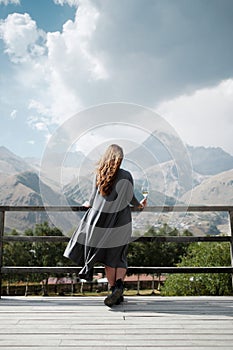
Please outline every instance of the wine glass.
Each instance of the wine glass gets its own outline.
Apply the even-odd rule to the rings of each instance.
[[[141,189],[143,197],[146,199],[147,199],[149,192],[149,188],[148,184],[143,184]]]

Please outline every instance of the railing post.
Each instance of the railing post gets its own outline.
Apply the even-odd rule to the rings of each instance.
[[[150,294],[155,295],[155,286],[154,273],[152,275],[152,293]]]
[[[140,295],[140,275],[138,272],[137,286],[137,295]]]
[[[4,223],[5,213],[4,211],[0,211],[0,297],[1,299],[2,287],[2,271],[3,255],[3,243],[4,227]]]
[[[231,261],[231,265],[233,268],[233,211],[229,211],[230,226],[231,240],[230,245]],[[233,289],[233,273],[232,275],[232,291]]]

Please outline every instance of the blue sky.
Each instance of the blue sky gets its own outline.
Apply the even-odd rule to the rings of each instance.
[[[0,0],[0,119],[1,137],[0,144],[7,147],[20,156],[41,156],[48,141],[56,128],[76,113],[93,105],[118,101],[138,104],[155,110],[173,126],[184,142],[196,146],[219,146],[233,155],[233,39],[233,0],[227,0],[85,0]]]
[[[63,6],[59,6],[52,0],[41,0],[37,1],[25,0],[20,1],[12,2],[7,1],[8,5],[4,5],[4,0],[0,5],[0,10],[1,18],[7,18],[8,15],[15,12],[23,14],[28,12],[32,18],[36,21],[38,27],[46,31],[53,31],[62,30],[62,25],[69,19],[74,19],[76,10],[75,6],[70,6],[64,2]]]

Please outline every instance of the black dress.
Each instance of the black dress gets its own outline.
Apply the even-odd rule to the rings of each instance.
[[[102,196],[99,192],[96,186],[96,179],[94,179],[93,189],[90,200],[90,207],[83,217],[77,229],[73,234],[64,252],[64,256],[71,259],[78,265],[83,266],[78,277],[88,280],[92,280],[93,274],[93,267],[97,262],[114,268],[118,267],[127,268],[127,247],[132,234],[132,221],[130,205],[139,206],[140,204],[134,195],[133,186],[133,180],[131,175],[127,170],[119,169],[117,173],[111,193],[106,196]]]

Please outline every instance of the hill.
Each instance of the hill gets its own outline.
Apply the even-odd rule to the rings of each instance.
[[[7,177],[0,174],[0,185],[1,189],[0,194],[0,205],[23,206],[43,206],[44,204],[41,197],[40,190],[40,186],[43,186],[46,191],[51,202],[50,205],[61,205],[61,196],[47,185],[39,182],[39,178],[37,174],[31,171],[27,171],[19,174],[11,175]],[[7,212],[5,227],[6,231],[9,231],[15,227],[18,231],[24,231],[25,229],[34,227],[36,223],[47,221],[51,224],[53,224],[46,212],[28,212]],[[69,230],[76,222],[70,222],[68,215],[60,213],[59,214],[55,213],[56,217],[56,221],[62,229]]]
[[[10,150],[3,146],[0,146],[0,173],[5,174],[16,174],[22,172],[27,171],[32,169],[31,165],[22,158],[16,155],[10,151]]]
[[[150,184],[150,188],[152,188],[164,194],[164,195],[178,199],[181,201],[181,197],[187,192],[186,184],[182,182],[182,179],[180,179],[176,166],[175,162],[172,160],[160,164],[154,165],[146,170],[146,174],[148,178]],[[207,178],[207,176],[201,175],[193,171],[191,174],[192,179],[192,187],[199,185],[203,180]],[[187,174],[188,177],[190,174]]]
[[[193,163],[193,169],[192,178],[186,183],[180,180],[174,160],[169,159],[170,155],[161,144],[153,143],[154,151],[161,153],[156,162],[152,155],[143,145],[126,157],[135,160],[124,165],[132,172],[135,180],[135,192],[138,199],[142,199],[141,188],[145,175],[148,179],[150,189],[148,201],[148,205],[170,205],[188,203],[191,195],[191,204],[233,204],[233,157],[219,148],[188,147]],[[45,205],[80,205],[89,198],[92,185],[93,174],[90,174],[90,169],[93,169],[93,162],[87,158],[80,152],[70,152],[63,163],[63,185],[59,184],[52,179],[43,177],[43,182],[39,182],[40,161],[35,159],[22,159],[4,147],[0,147],[0,184],[1,188],[0,197],[0,205],[26,206]],[[37,223],[45,220],[53,224],[53,218],[55,218],[56,225],[66,233],[76,226],[81,214],[67,213],[54,213],[53,215],[42,212],[21,213],[11,212],[6,214],[6,227],[8,231],[13,228],[23,231],[27,228],[32,227]],[[198,234],[205,232],[209,233],[208,223],[211,219],[216,225],[223,225],[228,219],[222,216],[202,215],[191,213],[182,219],[173,217],[170,225],[180,228],[190,228]],[[143,213],[140,218],[142,226],[146,222],[150,224],[158,224],[153,213]],[[202,229],[199,224],[203,216],[207,228]],[[41,185],[44,190],[46,202],[41,199]],[[149,147],[152,140],[148,138],[146,146]],[[183,174],[183,178],[191,174]],[[192,187],[186,186],[192,182]],[[145,168],[140,168],[143,164]]]
[[[219,147],[198,147],[188,146],[188,151],[189,151],[193,166],[193,170],[198,173],[204,175],[214,175],[228,170],[233,169],[233,156],[223,150]]]
[[[206,179],[191,191],[191,204],[207,205],[233,205],[233,168],[231,170],[212,176]],[[186,201],[189,196],[190,196],[190,192],[186,192],[181,198],[182,201]]]

